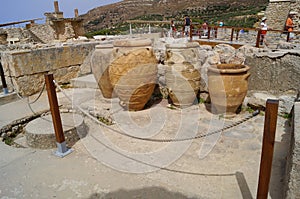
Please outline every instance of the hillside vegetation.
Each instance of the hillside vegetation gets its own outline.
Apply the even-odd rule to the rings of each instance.
[[[145,20],[158,21],[173,20],[177,22],[182,22],[184,16],[189,15],[195,23],[201,24],[205,21],[212,25],[217,25],[217,21],[224,21],[225,26],[246,27],[252,27],[259,19],[257,13],[265,10],[269,0],[264,0],[250,1],[246,0],[232,1],[221,1],[210,0],[208,4],[206,0],[125,0],[118,3],[108,5],[96,8],[81,16],[84,21],[84,26],[88,36],[99,34],[106,34],[110,35],[117,34],[121,34],[129,30],[129,24],[125,21],[130,20]],[[168,28],[168,25],[160,25],[160,28]]]

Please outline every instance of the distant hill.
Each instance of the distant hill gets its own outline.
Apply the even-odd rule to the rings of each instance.
[[[85,29],[88,32],[111,28],[123,24],[127,20],[135,19],[154,20],[182,20],[183,16],[186,14],[190,15],[193,21],[207,21],[214,24],[218,20],[224,21],[226,25],[239,25],[240,21],[243,23],[250,19],[248,26],[251,26],[251,22],[255,23],[256,14],[260,11],[265,9],[269,1],[267,0],[257,0],[253,1],[245,0],[209,0],[211,1],[203,0],[124,0],[120,2],[95,8],[80,16],[83,20]]]

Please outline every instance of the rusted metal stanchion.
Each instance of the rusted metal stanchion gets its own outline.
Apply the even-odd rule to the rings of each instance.
[[[58,148],[54,155],[56,155],[60,157],[63,157],[67,155],[72,152],[72,149],[68,149],[66,146],[65,138],[64,136],[61,119],[59,109],[58,102],[56,94],[55,87],[53,80],[53,74],[45,74],[45,80],[48,97],[50,108],[50,109],[52,116],[53,124],[55,132],[57,146]]]
[[[279,102],[278,100],[274,100],[268,99],[266,103],[265,119],[264,128],[263,142],[261,155],[260,170],[258,187],[257,194],[257,199],[267,199],[268,195],[269,185],[271,174],[272,162],[274,149],[275,137],[276,128],[277,122],[278,108]]]

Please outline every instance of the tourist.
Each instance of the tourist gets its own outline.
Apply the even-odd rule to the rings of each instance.
[[[264,45],[268,46],[266,39],[266,36],[268,28],[267,23],[266,24],[267,18],[265,17],[263,17],[261,23],[260,22],[261,30],[260,45],[266,44]]]
[[[221,20],[219,23],[220,28],[221,27],[225,26],[224,25],[224,24]]]
[[[208,34],[208,23],[205,21],[202,25],[203,36],[207,36]]]
[[[176,36],[176,28],[173,20],[171,20],[171,35],[172,37]]]
[[[184,19],[184,34],[187,36],[189,36],[190,32],[190,28],[192,21],[189,17],[189,16],[186,15]]]
[[[290,12],[286,21],[285,28],[289,33],[289,41],[293,39],[294,37],[294,33],[292,32],[294,27],[293,21],[293,17],[295,13],[291,12]]]

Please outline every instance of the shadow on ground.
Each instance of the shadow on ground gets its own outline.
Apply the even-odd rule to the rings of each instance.
[[[89,199],[134,199],[132,198],[139,199],[197,199],[194,197],[189,197],[177,192],[171,192],[163,188],[159,187],[144,187],[146,188],[131,190],[126,190],[122,189],[103,195],[104,194],[95,193],[90,196]]]

